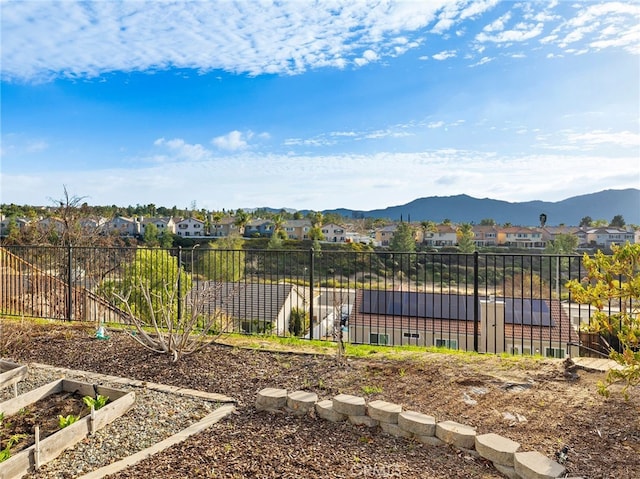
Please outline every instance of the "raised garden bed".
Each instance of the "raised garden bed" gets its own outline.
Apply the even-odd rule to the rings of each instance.
[[[0,389],[13,385],[15,385],[25,377],[27,373],[27,366],[22,366],[18,364],[8,361],[0,360]]]
[[[57,457],[60,453],[127,412],[134,405],[135,393],[66,379],[60,379],[0,404],[0,412],[4,414],[4,420],[15,425],[28,423],[32,420],[41,420],[39,427],[39,438],[32,433],[21,450],[0,464],[0,479],[13,479],[35,470],[47,462]],[[86,396],[96,399],[97,395],[107,396],[109,400],[105,406],[91,413],[84,403],[82,398]],[[66,416],[70,414],[77,415],[85,414],[75,422],[61,429],[58,426],[58,415]],[[9,439],[4,437],[6,431],[2,430],[3,440]]]

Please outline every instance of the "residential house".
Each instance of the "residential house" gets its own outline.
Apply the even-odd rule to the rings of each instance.
[[[333,223],[329,223],[321,226],[321,230],[324,236],[325,241],[329,242],[340,243],[346,243],[346,233],[344,227]]]
[[[545,248],[545,243],[542,238],[542,231],[537,228],[532,228],[516,226],[499,229],[498,233],[498,244],[503,246],[526,249],[541,248]]]
[[[474,242],[477,247],[488,247],[497,245],[498,237],[498,227],[491,225],[474,225],[473,228],[474,238]]]
[[[88,218],[81,218],[79,221],[80,226],[83,231],[88,231],[101,233],[105,228],[108,221],[107,219],[102,217],[94,218],[86,217]]]
[[[244,234],[245,237],[266,237],[268,238],[272,236],[274,229],[274,224],[271,220],[261,219],[251,219],[245,227]]]
[[[204,294],[204,316],[209,312],[222,311],[231,321],[233,330],[247,333],[266,332],[283,335],[288,332],[292,308],[305,309],[304,293],[299,291],[295,285],[282,283],[278,284],[264,283],[225,283],[203,282],[193,289],[191,294]]]
[[[300,220],[289,220],[284,223],[283,228],[287,235],[289,239],[296,240],[308,240],[309,238],[308,234],[312,226],[310,221],[306,219]]]
[[[206,236],[205,227],[205,223],[199,219],[193,218],[189,218],[176,222],[176,235],[183,237],[202,237]]]
[[[166,232],[173,234],[177,233],[176,232],[176,223],[172,217],[151,217],[145,218],[141,217],[139,220],[140,226],[140,234],[143,236],[147,225],[151,224],[155,225],[157,229],[159,234]]]
[[[314,290],[313,313],[313,338],[317,339],[332,340],[336,339],[336,334],[342,322],[347,322],[354,304],[355,298],[355,290],[349,289],[325,287],[321,287]],[[310,293],[308,287],[304,291],[307,297]],[[348,341],[348,334],[344,334],[344,340]],[[311,337],[307,333],[306,338]]]
[[[140,234],[140,223],[136,219],[122,216],[118,216],[108,221],[104,226],[104,231],[108,234],[118,234],[121,236],[134,236]]]
[[[455,246],[458,242],[457,235],[457,231],[455,227],[449,224],[436,225],[436,231],[424,231],[423,245],[424,244],[431,247],[438,248]]]
[[[0,215],[0,237],[4,237],[8,235],[9,231],[9,226],[12,219],[4,215]],[[17,217],[14,221],[15,221],[16,225],[19,230],[23,230],[29,223],[29,219]]]
[[[609,227],[603,227],[601,228],[590,228],[585,230],[584,245],[590,247],[597,247],[606,249],[610,249],[612,244],[622,245],[627,242],[634,243],[635,241],[635,231],[629,231],[623,228]]]
[[[37,228],[42,231],[54,231],[61,234],[65,231],[65,224],[63,220],[58,218],[52,217],[46,217],[37,221],[36,224]]]
[[[475,346],[474,298],[470,295],[443,294],[409,291],[371,290],[357,290],[353,307],[348,321],[350,342],[355,343],[389,345],[411,345],[444,347],[469,351],[473,351]],[[478,308],[477,341],[479,351],[518,354],[541,354],[545,356],[562,358],[569,353],[569,343],[578,339],[578,332],[572,328],[570,319],[559,302],[546,299],[512,298],[496,298],[490,297],[479,300]]]
[[[581,227],[567,226],[562,225],[558,226],[545,226],[540,229],[542,235],[542,239],[545,245],[549,242],[554,241],[558,235],[571,235],[578,236],[581,231]]]
[[[345,234],[345,243],[355,243],[366,244],[368,245],[374,242],[374,240],[371,236],[355,232],[346,231]]]
[[[397,225],[393,224],[389,225],[376,229],[374,233],[374,242],[375,246],[389,246],[392,238],[395,233],[397,229]]]
[[[239,234],[239,229],[235,222],[235,218],[230,216],[226,216],[218,221],[211,221],[210,227],[209,236],[217,238],[220,238],[232,236]],[[245,229],[246,232],[246,226]]]

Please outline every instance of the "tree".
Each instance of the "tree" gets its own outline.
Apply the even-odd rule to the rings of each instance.
[[[542,229],[546,224],[547,220],[547,216],[545,213],[541,213],[539,216],[540,226]]]
[[[494,226],[496,225],[496,221],[494,219],[490,218],[485,218],[480,221],[480,225],[483,226]]]
[[[320,227],[323,223],[323,213],[319,212],[316,212],[312,211],[307,214],[307,218],[311,221],[313,227]]]
[[[322,241],[325,240],[325,237],[320,226],[315,226],[311,228],[310,229],[308,233],[308,238],[312,240]]]
[[[242,236],[244,232],[246,225],[249,223],[251,216],[242,209],[239,209],[236,211],[234,224],[238,227],[238,233]]]
[[[597,228],[602,227],[606,227],[609,223],[604,219],[597,219],[592,222],[592,226]]]
[[[437,233],[437,226],[435,222],[431,221],[422,221],[420,224],[421,227],[423,232],[423,241],[424,243],[427,237],[427,233]]]
[[[579,226],[582,227],[590,227],[593,225],[593,221],[591,217],[589,216],[584,216],[580,221]]]
[[[174,236],[168,229],[164,229],[160,234],[158,237],[159,243],[160,243],[160,247],[165,248],[171,248],[173,245]]]
[[[561,254],[566,255],[575,253],[578,245],[579,240],[577,236],[570,234],[559,234],[555,236],[554,240],[548,242],[545,248],[544,252],[548,254]]]
[[[582,281],[572,280],[568,282],[567,286],[578,304],[590,304],[597,311],[591,316],[588,330],[599,334],[616,337],[622,348],[622,353],[610,346],[610,357],[623,367],[620,369],[611,369],[606,376],[606,382],[599,384],[599,391],[606,396],[610,394],[609,385],[619,381],[624,381],[623,394],[628,399],[628,387],[640,385],[640,244],[627,243],[623,246],[612,245],[612,255],[606,255],[600,250],[592,257],[583,255],[583,262],[588,274]]]
[[[414,232],[412,227],[407,223],[401,222],[397,227],[390,242],[389,249],[393,251],[404,252],[415,252],[416,248],[416,243],[414,237]]]
[[[159,242],[159,234],[158,227],[153,223],[149,223],[145,225],[143,239],[146,245],[151,247],[158,246]]]
[[[625,225],[625,221],[622,215],[615,215],[611,222],[610,222],[609,226],[614,227],[623,228]]]
[[[227,237],[214,242],[210,242],[207,249],[202,252],[200,263],[202,269],[202,273],[207,279],[219,282],[236,282],[244,277],[245,269],[245,253],[243,249],[244,240],[236,237]]]
[[[273,222],[274,228],[272,235],[272,237],[276,236],[282,240],[287,240],[287,235],[284,229],[284,225],[287,221],[281,213],[274,215],[271,221]]]
[[[168,306],[170,301],[176,301],[176,305],[172,306],[173,310],[177,315],[177,298],[185,294],[190,283],[190,276],[183,269],[178,267],[178,259],[170,255],[168,251],[159,249],[138,248],[132,261],[124,268],[122,282],[115,289],[116,296],[122,301],[129,305],[130,313],[144,322],[151,321],[155,315]],[[176,289],[180,286],[180,292]]]
[[[460,225],[457,229],[456,234],[459,248],[462,253],[471,253],[476,250],[476,246],[474,241],[475,233],[474,235],[472,224],[465,223]]]

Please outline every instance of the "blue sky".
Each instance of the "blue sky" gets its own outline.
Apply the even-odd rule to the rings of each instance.
[[[402,204],[420,197],[464,194],[510,201],[557,200],[606,189],[640,188],[640,3],[628,1],[519,2],[442,0],[416,1],[290,1],[94,2],[0,1],[1,39],[1,128],[0,203],[47,205],[62,196],[63,188],[95,205],[149,204],[218,210],[267,206],[319,210],[341,207],[366,210]]]

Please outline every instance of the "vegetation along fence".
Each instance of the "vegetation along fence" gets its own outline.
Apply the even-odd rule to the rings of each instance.
[[[581,257],[570,255],[507,254],[407,253],[384,251],[244,250],[220,250],[203,244],[190,249],[9,246],[0,249],[0,314],[7,316],[22,316],[128,324],[130,313],[148,322],[162,308],[178,320],[197,304],[203,319],[216,313],[218,330],[346,341],[359,344],[432,346],[483,352],[557,356],[606,353],[612,339],[582,333],[580,327],[589,323],[592,308],[574,303],[565,285],[568,280],[584,276]],[[613,311],[623,305],[611,304]]]

